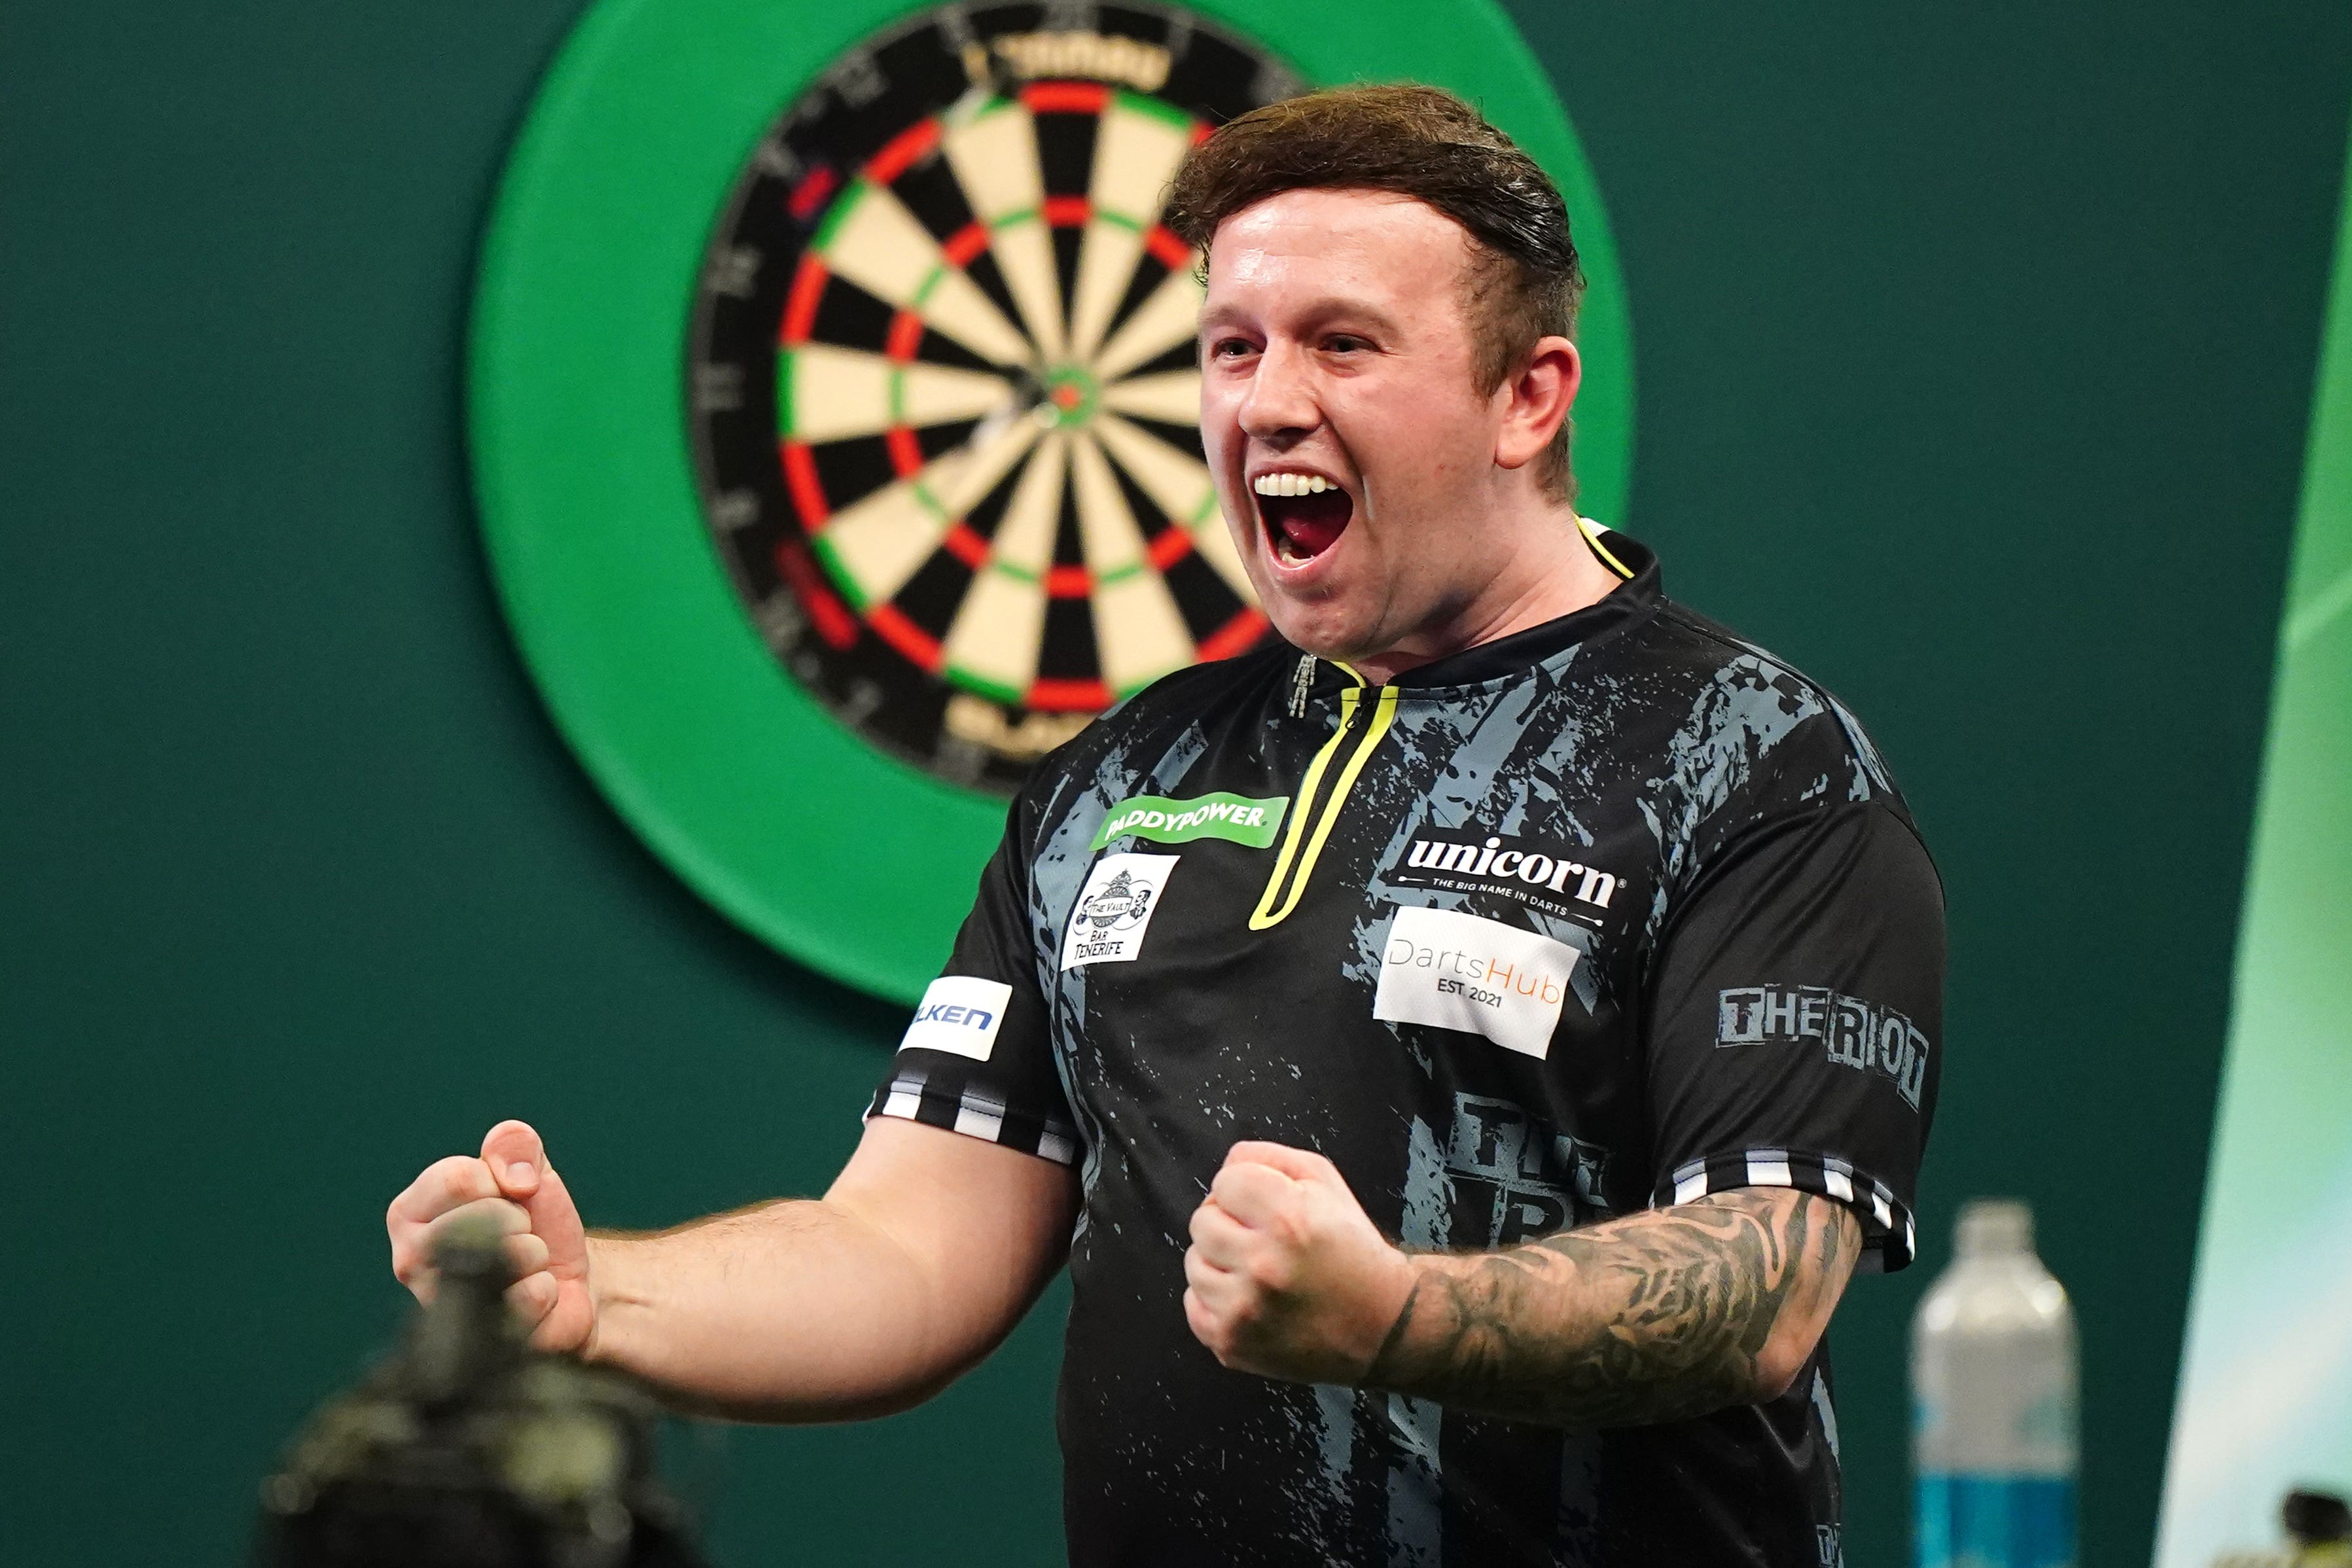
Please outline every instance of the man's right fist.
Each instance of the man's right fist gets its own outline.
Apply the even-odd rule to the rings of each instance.
[[[387,1219],[395,1276],[422,1300],[430,1300],[436,1282],[431,1264],[435,1231],[454,1214],[487,1215],[500,1224],[517,1279],[507,1295],[520,1319],[532,1327],[531,1345],[550,1352],[578,1352],[587,1348],[595,1325],[584,1227],[562,1179],[548,1163],[538,1133],[525,1122],[509,1120],[489,1130],[478,1157],[453,1156],[430,1165],[389,1205]]]

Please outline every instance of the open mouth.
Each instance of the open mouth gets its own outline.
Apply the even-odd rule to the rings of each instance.
[[[1258,510],[1276,556],[1285,565],[1300,565],[1331,548],[1352,519],[1353,502],[1348,492],[1316,475],[1271,474],[1260,476],[1255,482]]]

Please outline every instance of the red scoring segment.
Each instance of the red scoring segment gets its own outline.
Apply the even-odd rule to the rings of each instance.
[[[927,118],[894,138],[872,157],[864,170],[864,176],[878,184],[889,185],[908,167],[929,154],[940,141],[940,127],[936,118]]]
[[[1200,642],[1197,650],[1202,660],[1210,661],[1236,656],[1247,650],[1265,631],[1267,622],[1262,611],[1251,605],[1241,610],[1223,626]]]
[[[1171,231],[1156,223],[1146,234],[1146,246],[1151,254],[1171,271],[1189,269],[1193,264],[1193,253],[1189,246]]]
[[[925,461],[913,429],[908,426],[897,425],[885,432],[885,438],[894,469],[901,479],[912,479],[919,470]]]
[[[787,487],[801,514],[804,531],[812,539],[821,531],[831,514],[815,467],[813,454],[806,444],[789,440],[781,443],[780,449]]]
[[[808,613],[820,636],[834,648],[845,651],[855,645],[859,632],[856,617],[830,589],[821,570],[800,543],[789,540],[778,543],[773,557],[777,569]]]
[[[787,298],[779,334],[780,342],[786,347],[807,340],[828,276],[827,268],[816,252],[809,251],[803,255]]]
[[[988,563],[991,545],[960,520],[950,527],[943,541],[943,546],[961,562],[977,573]]]
[[[987,225],[976,220],[960,230],[942,244],[941,250],[948,262],[960,268],[964,268],[987,248],[989,237]]]
[[[867,622],[883,639],[911,662],[929,673],[937,674],[942,667],[943,656],[940,643],[925,633],[893,605],[878,604],[868,607],[866,612]]]
[[[1019,95],[1024,104],[1035,113],[1054,112],[1099,114],[1108,104],[1111,91],[1101,84],[1069,81],[1042,81],[1034,83],[1022,89]]]
[[[1034,710],[1057,711],[1098,711],[1109,705],[1113,696],[1101,680],[1041,679],[1034,680],[1024,697],[1024,705]]]
[[[835,188],[836,176],[831,165],[820,165],[804,177],[786,196],[786,207],[796,219],[806,222],[821,210]]]
[[[902,309],[894,317],[885,341],[885,356],[898,363],[911,363],[926,329],[920,316],[912,310]]]

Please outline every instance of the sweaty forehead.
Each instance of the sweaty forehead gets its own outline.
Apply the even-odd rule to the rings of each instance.
[[[1220,223],[1211,242],[1207,309],[1274,311],[1352,298],[1392,311],[1416,303],[1453,305],[1471,254],[1468,233],[1452,219],[1418,199],[1384,191],[1317,189],[1280,193],[1238,211]]]

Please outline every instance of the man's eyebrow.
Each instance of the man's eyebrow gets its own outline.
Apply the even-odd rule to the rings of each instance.
[[[1339,296],[1331,296],[1316,301],[1305,313],[1308,319],[1326,324],[1335,317],[1354,321],[1385,333],[1398,331],[1397,321],[1380,307],[1367,300]]]
[[[1316,326],[1327,325],[1335,319],[1352,320],[1384,333],[1398,331],[1396,319],[1378,306],[1363,299],[1337,295],[1318,297],[1299,309],[1285,313]],[[1237,324],[1250,314],[1232,306],[1205,309],[1199,320],[1198,332],[1203,334],[1223,327]]]

